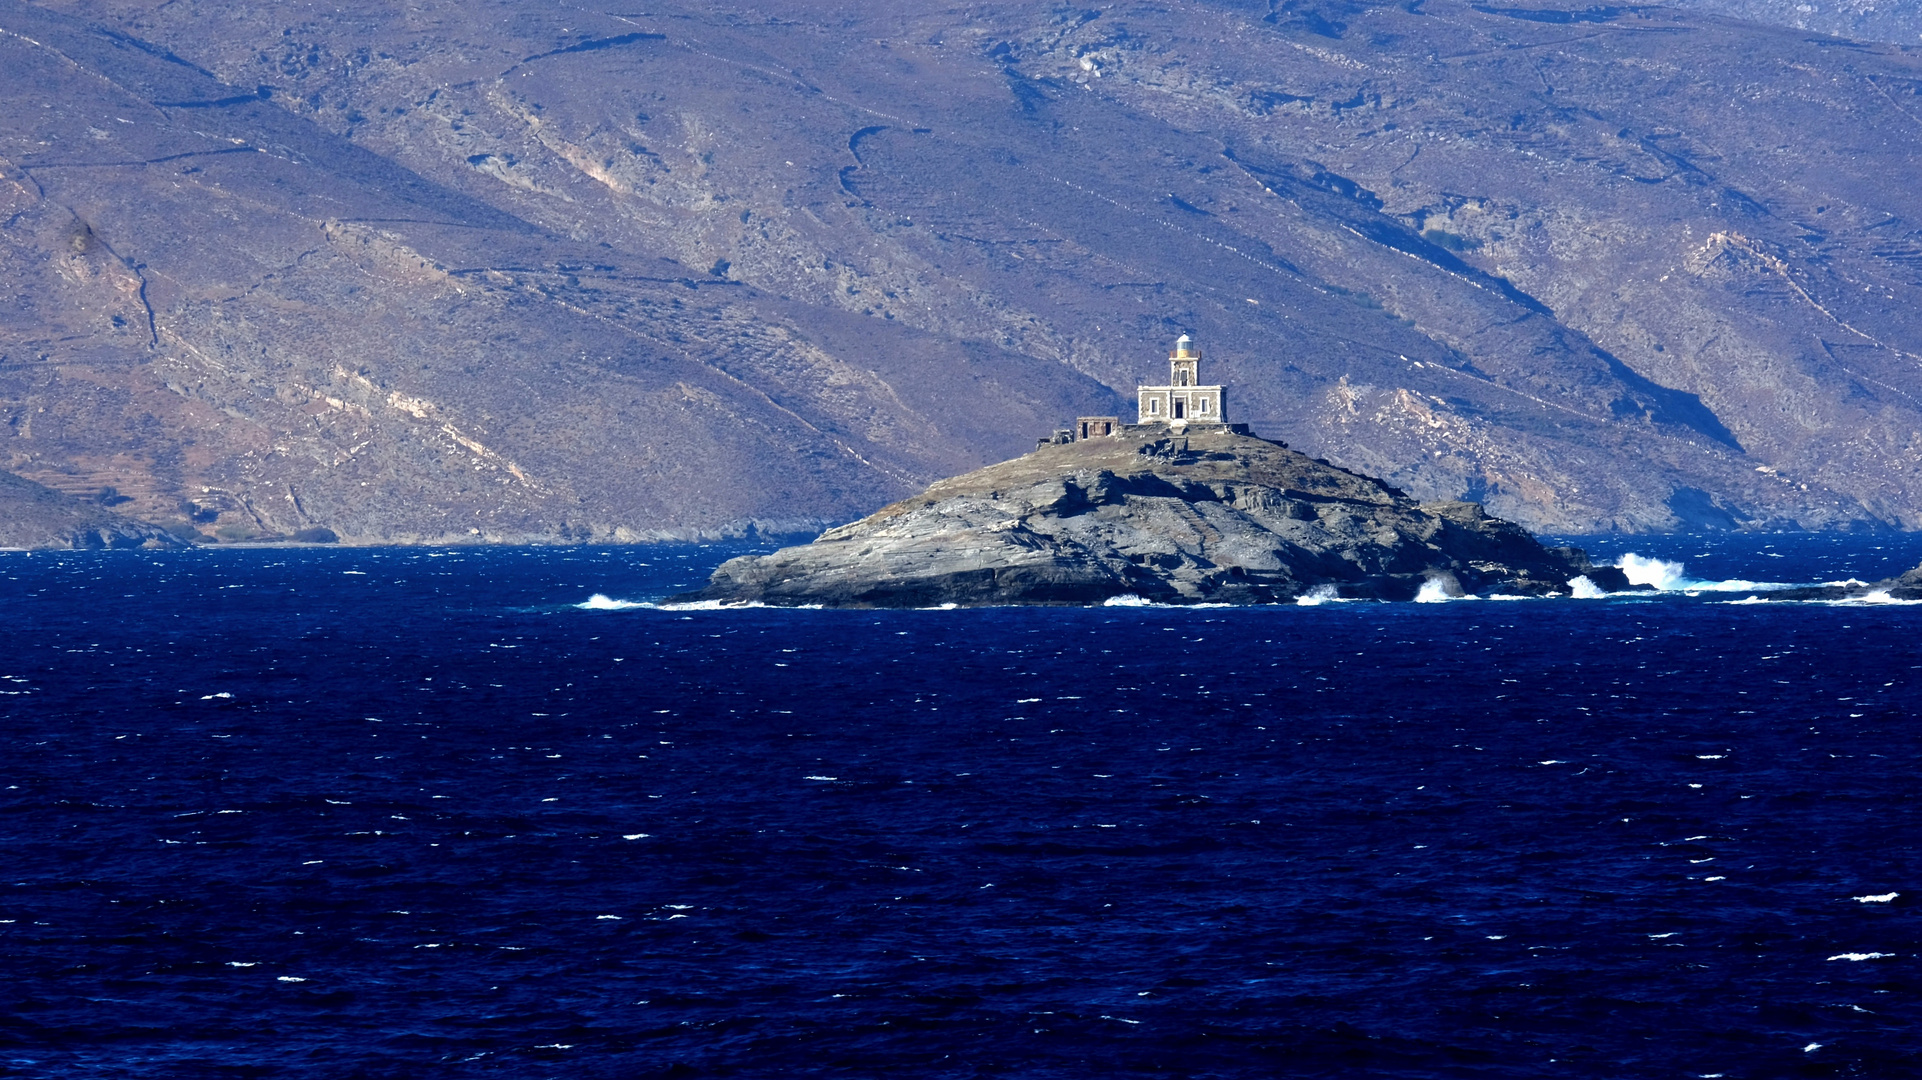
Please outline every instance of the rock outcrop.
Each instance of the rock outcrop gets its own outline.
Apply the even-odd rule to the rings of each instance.
[[[1618,569],[1593,567],[1578,548],[1547,549],[1513,523],[1487,516],[1478,504],[1454,501],[1421,503],[1379,481],[1340,469],[1263,439],[1218,428],[1176,434],[1163,424],[1131,428],[1116,437],[1042,446],[1027,456],[944,481],[858,521],[829,530],[812,543],[722,564],[704,589],[675,599],[848,607],[1099,603],[1126,595],[1161,603],[1272,603],[1310,595],[1406,600],[1428,595],[1500,594],[1567,595],[1582,574],[1606,589],[1628,588]]]
[[[6,472],[0,472],[0,549],[88,549],[180,546],[180,542],[161,528],[128,518],[97,503],[84,501]]]
[[[1889,600],[1912,601],[1922,600],[1922,564],[1896,577],[1868,583],[1854,582],[1805,586],[1770,591],[1764,594],[1769,601],[1830,601],[1841,600],[1880,601]]]

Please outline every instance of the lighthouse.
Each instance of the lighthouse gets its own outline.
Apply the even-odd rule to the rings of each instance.
[[[1225,424],[1223,387],[1219,385],[1202,385],[1199,371],[1200,355],[1191,337],[1184,333],[1177,340],[1169,359],[1170,373],[1167,385],[1143,385],[1138,387],[1138,424],[1167,423],[1179,429],[1194,424]]]

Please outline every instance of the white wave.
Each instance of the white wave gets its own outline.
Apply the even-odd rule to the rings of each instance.
[[[1874,894],[1852,897],[1851,899],[1861,903],[1889,903],[1899,897],[1900,892],[1891,892],[1884,894]]]
[[[1876,590],[1862,596],[1843,599],[1829,602],[1838,605],[1861,606],[1901,606],[1922,604],[1922,600],[1905,600],[1893,598],[1887,590]]]
[[[1471,600],[1477,598],[1471,595],[1466,595],[1457,597],[1448,595],[1444,587],[1439,580],[1431,578],[1422,584],[1415,599],[1416,603],[1441,603],[1456,600]]]
[[[1742,579],[1715,581],[1700,580],[1689,577],[1680,562],[1647,557],[1629,551],[1623,555],[1618,565],[1631,584],[1649,586],[1659,591],[1692,593],[1707,592],[1761,591],[1792,587],[1784,583],[1751,581]]]
[[[1121,607],[1144,606],[1153,606],[1152,602],[1140,596],[1133,594],[1123,594],[1111,597],[1104,601],[1103,606]]]
[[[1675,591],[1684,588],[1688,581],[1681,563],[1647,557],[1631,552],[1623,555],[1618,565],[1631,584],[1651,586],[1661,591]]]
[[[1582,599],[1594,599],[1605,598],[1608,594],[1585,575],[1572,578],[1569,583],[1573,598]]]
[[[1769,602],[1758,595],[1753,594],[1741,600],[1725,601],[1726,604],[1739,606],[1746,605],[1765,604]]]
[[[651,608],[657,605],[645,602],[618,600],[596,593],[586,601],[574,606],[586,610],[612,611],[629,610],[639,608]]]
[[[653,607],[659,610],[679,612],[686,611],[704,611],[733,610],[755,608],[764,608],[769,606],[757,601],[744,602],[713,600],[653,605],[643,604],[635,606]],[[820,605],[802,605],[810,609],[818,609]]]
[[[1896,957],[1896,953],[1879,952],[1857,953],[1852,952],[1834,955],[1826,958],[1828,961],[1843,960],[1859,962],[1876,959]]]
[[[1298,598],[1296,602],[1298,606],[1315,606],[1339,599],[1337,587],[1331,584],[1321,584]]]

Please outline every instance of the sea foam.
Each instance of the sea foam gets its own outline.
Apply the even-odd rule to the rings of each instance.
[[[1339,599],[1337,587],[1331,584],[1321,584],[1298,598],[1296,603],[1301,606],[1314,606]]]
[[[1457,600],[1469,600],[1478,599],[1472,595],[1456,596],[1450,596],[1439,580],[1431,578],[1423,583],[1414,599],[1416,603],[1441,603]]]
[[[1631,584],[1649,586],[1664,592],[1724,592],[1769,590],[1791,587],[1785,583],[1761,582],[1738,579],[1715,581],[1695,579],[1688,576],[1681,562],[1643,556],[1630,552],[1623,555],[1618,565]]]
[[[709,611],[763,608],[769,606],[759,601],[743,601],[703,600],[678,603],[666,603],[657,605],[641,604],[634,605],[641,607],[655,607],[664,611]],[[818,610],[822,605],[795,605],[799,609]]]
[[[1846,598],[1829,602],[1837,605],[1854,606],[1900,606],[1922,604],[1922,600],[1908,600],[1893,598],[1886,589],[1872,591],[1859,597]]]
[[[655,607],[652,603],[633,601],[619,600],[597,593],[584,602],[574,605],[578,608],[586,610],[615,611]]]

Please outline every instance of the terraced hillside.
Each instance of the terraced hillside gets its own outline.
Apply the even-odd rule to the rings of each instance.
[[[0,1],[0,107],[1,467],[74,494],[116,488],[130,513],[232,539],[325,526],[351,541],[646,538],[853,518],[939,477],[1015,454],[1070,415],[1117,411],[1178,331],[1196,334],[1240,421],[1426,499],[1468,497],[1539,530],[1922,524],[1922,396],[1915,146],[1922,133],[1922,56],[1660,8],[1556,4],[1175,3],[1082,8],[979,3],[900,14],[877,5],[776,3],[672,6],[354,3],[327,10],[172,0]]]

